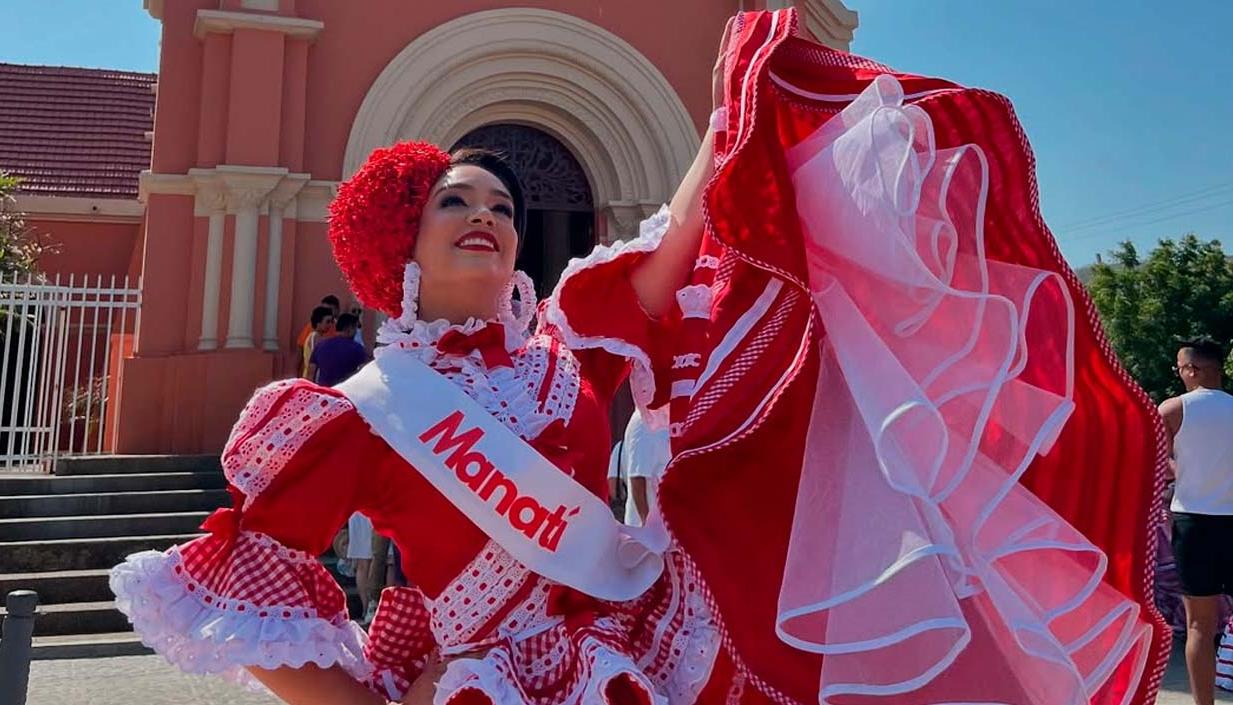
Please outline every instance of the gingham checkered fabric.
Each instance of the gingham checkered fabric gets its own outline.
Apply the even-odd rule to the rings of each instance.
[[[424,595],[417,588],[391,587],[382,591],[377,612],[369,629],[369,640],[365,648],[365,657],[374,666],[374,674],[367,684],[372,690],[392,700],[399,700],[419,675],[427,657],[436,647],[430,628],[430,615]]]
[[[287,619],[317,617],[336,623],[347,620],[344,593],[330,574],[315,558],[304,552],[286,548],[270,537],[256,532],[240,532],[233,540],[214,534],[194,540],[176,549],[181,559],[174,569],[188,591],[202,595],[201,600],[214,608],[242,613],[256,612],[258,617],[279,616]]]

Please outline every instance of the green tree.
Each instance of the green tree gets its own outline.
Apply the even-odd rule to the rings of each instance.
[[[41,256],[56,249],[54,245],[44,236],[39,234],[26,222],[24,214],[17,209],[14,194],[19,184],[19,179],[0,171],[0,278],[9,279],[15,274],[35,274],[38,270],[38,262]]]
[[[1233,265],[1217,240],[1203,242],[1195,235],[1189,234],[1176,241],[1166,238],[1143,260],[1132,243],[1125,242],[1105,260],[1093,266],[1088,288],[1101,315],[1109,338],[1122,363],[1154,400],[1158,401],[1183,391],[1180,382],[1171,370],[1178,341],[1207,335],[1226,346],[1233,340]]]

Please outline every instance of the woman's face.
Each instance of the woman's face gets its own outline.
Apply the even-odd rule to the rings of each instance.
[[[514,204],[501,180],[480,166],[460,165],[449,169],[435,184],[422,214],[413,259],[420,265],[423,281],[434,286],[475,286],[490,287],[497,291],[508,282],[514,270],[518,238],[514,225]]]

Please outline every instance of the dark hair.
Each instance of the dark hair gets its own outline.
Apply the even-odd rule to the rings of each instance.
[[[336,296],[332,295],[327,295],[321,299],[321,303],[328,306],[332,306],[336,308],[341,308],[340,300]]]
[[[320,324],[325,318],[334,316],[334,311],[327,306],[318,306],[313,309],[310,318],[311,324],[314,328]]]
[[[335,323],[335,329],[338,331],[342,331],[357,328],[360,319],[351,313],[342,313],[337,319]]]
[[[527,217],[524,194],[516,172],[502,154],[492,150],[483,148],[466,147],[453,151],[450,157],[450,166],[470,165],[477,166],[491,173],[501,181],[510,194],[514,207],[514,226],[518,235],[519,249],[521,249]]]
[[[1214,364],[1218,368],[1222,368],[1225,362],[1225,354],[1221,345],[1209,337],[1200,337],[1182,341],[1178,344],[1180,349],[1191,349],[1193,357],[1201,361]]]

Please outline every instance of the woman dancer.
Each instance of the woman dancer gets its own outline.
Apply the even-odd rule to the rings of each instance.
[[[1027,186],[1031,167],[1012,115],[996,96],[902,73],[795,38],[796,14],[789,10],[741,15],[716,65],[716,110],[695,162],[669,206],[643,224],[641,236],[570,263],[531,336],[532,288],[513,268],[523,207],[518,181],[494,156],[409,143],[378,151],[341,191],[330,216],[335,256],[360,300],[389,314],[379,359],[337,390],[284,381],[260,390],[241,416],[222,456],[235,504],[206,523],[211,535],[165,552],[136,554],[112,573],[118,602],[147,642],[183,668],[259,681],[290,702],[579,703],[1012,703],[1016,705],[1147,702],[1163,644],[1144,596],[1147,527],[1107,520],[1148,515],[1158,457],[1151,410],[1098,342],[1097,323],[1071,306],[1079,292],[1040,222]],[[668,423],[675,452],[648,528],[616,526],[603,501],[608,401],[626,375],[650,423]],[[367,643],[346,617],[341,593],[313,558],[355,509],[399,543],[412,587],[385,591]],[[1083,495],[1095,479],[1120,503],[1100,504]]]

